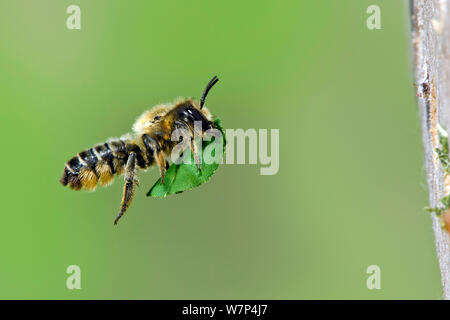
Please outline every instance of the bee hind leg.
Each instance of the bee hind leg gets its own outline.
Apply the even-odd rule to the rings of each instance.
[[[125,172],[124,177],[125,182],[122,200],[120,210],[118,216],[114,219],[114,224],[117,225],[118,221],[123,215],[128,208],[131,203],[133,199],[136,188],[139,184],[137,176],[136,155],[133,151],[129,155],[125,168]]]

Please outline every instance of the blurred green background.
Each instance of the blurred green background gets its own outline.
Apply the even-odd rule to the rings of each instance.
[[[140,1],[84,0],[34,1],[0,0],[0,71],[2,155],[0,298],[80,299],[85,298],[166,299],[345,299],[440,298],[442,293],[430,217],[423,211],[427,198],[419,118],[415,101],[411,67],[407,1],[237,1]],[[148,107],[182,96],[200,96],[204,86],[214,73],[222,80],[211,92],[207,104],[227,128],[280,128],[280,170],[276,176],[260,176],[259,165],[222,165],[210,182],[194,190],[161,200],[144,197],[158,175],[157,169],[139,173],[141,184],[134,201],[117,228],[112,225],[122,197],[123,178],[116,178],[114,185],[91,192],[73,192],[58,183],[65,161],[80,151],[113,136],[128,132],[137,116]],[[66,267],[75,263],[81,267],[82,290],[66,290]],[[366,29],[366,8],[375,2],[381,6],[382,30]],[[66,29],[66,8],[73,3],[81,7],[81,30]],[[366,289],[366,267],[375,264],[381,267],[381,290]]]

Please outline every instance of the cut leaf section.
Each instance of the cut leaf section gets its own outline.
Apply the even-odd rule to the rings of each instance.
[[[202,140],[202,145],[200,157],[201,161],[200,172],[198,169],[194,161],[193,153],[189,151],[190,157],[190,161],[187,163],[179,163],[181,164],[172,163],[166,172],[164,185],[161,182],[161,177],[157,181],[148,192],[146,196],[157,197],[164,197],[171,194],[180,193],[198,186],[208,181],[218,168],[224,157],[226,141],[225,136],[220,119],[216,118],[214,124],[220,134],[216,131],[217,135],[210,135],[211,139],[209,140]]]

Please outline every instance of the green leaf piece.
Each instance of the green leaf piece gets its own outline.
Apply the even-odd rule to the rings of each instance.
[[[204,152],[207,147],[211,144],[217,143],[214,137],[209,141],[202,141],[202,150],[200,155],[201,161],[200,172],[198,169],[194,161],[193,154],[190,154],[190,163],[184,163],[178,164],[174,163],[170,165],[166,172],[164,185],[161,182],[161,177],[157,181],[148,192],[146,196],[157,197],[165,197],[168,195],[179,193],[192,189],[208,181],[218,168],[225,152],[226,138],[221,123],[220,119],[216,118],[214,122],[216,128],[222,133],[221,137],[223,146],[222,155],[218,162],[211,162],[207,152]],[[215,156],[214,150],[210,155]]]

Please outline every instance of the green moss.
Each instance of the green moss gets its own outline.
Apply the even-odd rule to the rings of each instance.
[[[435,150],[436,153],[444,170],[445,175],[449,174],[450,166],[449,154],[448,139],[448,135],[446,131],[438,124],[438,133],[440,145],[441,145],[441,149],[437,148]],[[447,211],[450,207],[450,195],[446,195],[440,200],[443,206],[444,207],[437,208],[425,207],[425,210],[429,212],[434,212],[440,217],[443,212]]]

